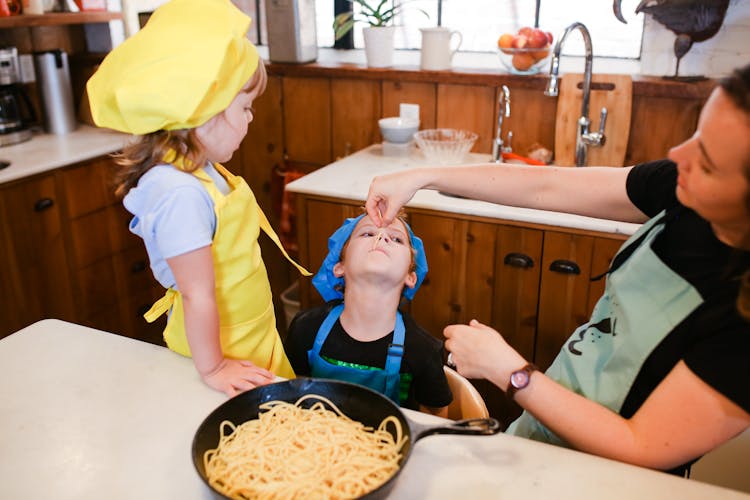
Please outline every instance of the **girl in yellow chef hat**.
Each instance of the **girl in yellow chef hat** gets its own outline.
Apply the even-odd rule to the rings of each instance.
[[[93,117],[97,125],[136,135],[119,156],[118,193],[133,216],[129,229],[144,240],[154,277],[168,290],[144,317],[151,322],[166,312],[170,315],[163,335],[169,348],[193,359],[197,370],[207,385],[231,395],[272,381],[275,376],[294,377],[276,329],[271,291],[257,239],[262,228],[288,257],[245,181],[227,171],[219,162],[229,161],[243,139],[253,118],[252,103],[265,89],[267,74],[253,44],[245,36],[251,20],[227,0],[172,0],[155,11],[144,28],[110,53],[86,85]],[[311,274],[293,262],[304,275]]]

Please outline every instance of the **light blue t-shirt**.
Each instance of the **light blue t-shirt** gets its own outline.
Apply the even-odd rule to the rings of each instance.
[[[134,216],[129,225],[130,231],[143,239],[149,257],[151,270],[159,283],[166,288],[172,287],[176,288],[175,279],[165,259],[211,245],[216,227],[216,216],[214,210],[214,204],[207,191],[194,175],[181,171],[170,165],[164,164],[152,167],[140,179],[137,186],[131,189],[123,199],[124,206]],[[209,162],[203,169],[211,178],[223,194],[228,194],[230,188],[225,180]]]

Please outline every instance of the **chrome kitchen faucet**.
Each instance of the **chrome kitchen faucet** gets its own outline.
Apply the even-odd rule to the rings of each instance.
[[[558,78],[560,54],[565,41],[570,32],[577,29],[581,32],[585,47],[585,64],[581,113],[577,123],[576,146],[576,166],[585,166],[587,159],[587,151],[589,146],[600,147],[606,143],[606,137],[604,132],[607,115],[607,110],[605,106],[601,109],[599,132],[588,132],[591,122],[588,116],[592,74],[593,52],[590,34],[585,25],[579,22],[575,22],[566,28],[564,32],[555,45],[551,62],[548,85],[545,91],[545,95],[554,97],[558,96]]]
[[[502,153],[512,151],[511,143],[512,139],[512,133],[510,130],[507,135],[507,145],[502,139],[502,127],[504,117],[510,117],[510,93],[509,89],[506,85],[502,85],[498,97],[498,111],[496,135],[493,144],[492,158],[495,163],[502,163]]]

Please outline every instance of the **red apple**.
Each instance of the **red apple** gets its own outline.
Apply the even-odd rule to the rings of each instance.
[[[511,44],[513,48],[520,49],[527,48],[528,44],[528,38],[524,35],[515,35],[512,40],[512,44]]]
[[[523,36],[529,37],[533,31],[533,28],[529,27],[522,27],[518,32],[517,34],[520,35],[525,35]]]
[[[548,46],[548,40],[547,36],[545,32],[539,29],[533,29],[530,35],[528,35],[528,48],[542,48]]]
[[[553,42],[553,37],[552,33],[548,31],[548,32],[545,33],[546,37],[547,37],[548,43],[549,44],[551,45]]]

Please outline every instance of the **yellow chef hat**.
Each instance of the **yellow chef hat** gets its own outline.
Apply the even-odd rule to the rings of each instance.
[[[257,69],[259,58],[256,48],[245,36],[251,20],[228,0],[172,0],[155,10],[145,27],[109,53],[86,85],[93,119],[98,126],[140,135],[164,129],[169,130],[198,127],[227,107]]]

